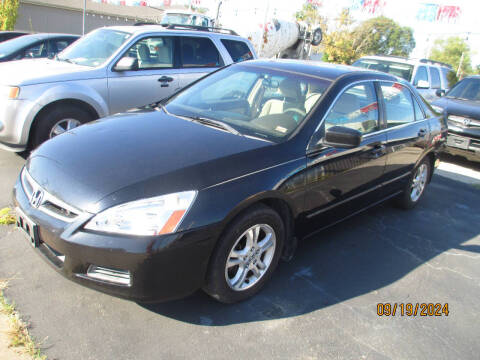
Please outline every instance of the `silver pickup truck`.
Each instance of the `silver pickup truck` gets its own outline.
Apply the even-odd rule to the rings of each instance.
[[[89,121],[161,100],[183,87],[214,70],[231,63],[256,58],[255,51],[249,41],[229,31],[171,26],[146,25],[142,26],[121,26],[100,28],[83,37],[52,60],[26,60],[0,64],[0,148],[18,152],[35,147],[48,139]]]

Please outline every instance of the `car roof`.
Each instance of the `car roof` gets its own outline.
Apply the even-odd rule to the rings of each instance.
[[[367,55],[369,56],[364,56],[358,59],[359,60],[366,59],[370,59],[388,61],[392,62],[408,64],[413,65],[427,65],[431,66],[442,67],[451,69],[450,65],[433,60],[420,58],[408,58],[400,56],[387,55],[381,56],[383,55]]]
[[[39,40],[43,40],[56,37],[64,37],[79,38],[80,36],[81,35],[77,35],[58,33],[40,33],[36,34],[30,34],[22,36],[22,38],[26,39]]]
[[[212,37],[230,37],[238,39],[246,39],[237,35],[230,35],[222,32],[218,32],[205,30],[191,30],[179,28],[172,29],[168,29],[168,28],[159,24],[157,25],[152,25],[149,24],[145,25],[141,25],[137,26],[131,25],[127,25],[113,26],[103,27],[103,29],[110,29],[130,33],[136,35],[151,33],[160,33],[182,35],[200,35]],[[178,25],[180,27],[182,26]]]
[[[259,66],[284,71],[297,73],[308,76],[320,77],[329,80],[333,81],[346,74],[369,74],[373,75],[372,78],[377,77],[384,79],[389,78],[395,80],[399,80],[395,76],[382,72],[345,65],[335,64],[317,61],[305,60],[277,59],[262,59],[258,60],[252,60],[239,64],[244,64],[248,66]]]

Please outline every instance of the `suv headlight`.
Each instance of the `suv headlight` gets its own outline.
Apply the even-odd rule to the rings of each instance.
[[[20,89],[19,87],[11,86],[0,86],[0,98],[15,99],[17,99],[19,95],[20,91]]]
[[[186,191],[145,199],[139,200],[115,206],[101,212],[95,216],[85,225],[85,229],[103,232],[128,235],[147,236],[152,236],[166,234],[175,232],[194,201],[198,191]]]

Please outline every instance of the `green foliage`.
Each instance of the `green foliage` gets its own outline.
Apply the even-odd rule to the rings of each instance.
[[[2,208],[4,209],[0,209],[0,225],[5,225],[14,224],[15,222],[15,217],[12,212],[10,208]]]
[[[354,22],[347,9],[344,9],[337,20],[335,30],[331,32],[325,32],[323,41],[324,51],[323,59],[326,61],[339,63],[350,64],[361,56],[374,54],[389,55],[408,56],[415,46],[415,41],[413,37],[413,30],[408,27],[402,27],[391,19],[384,17],[376,17],[363,22],[353,29],[351,29]]]
[[[409,27],[403,27],[391,19],[383,16],[373,18],[363,22],[352,32],[354,52],[359,56],[376,54],[385,55],[408,56],[415,47],[415,41],[413,35],[413,30]]]
[[[18,14],[19,0],[1,0],[0,5],[0,30],[4,31],[9,30],[13,30],[17,19]]]
[[[471,64],[471,51],[466,41],[459,37],[450,37],[445,40],[437,39],[434,43],[430,56],[431,59],[443,62],[452,65],[454,72],[456,72],[459,66],[463,52],[464,55],[461,68],[461,75],[472,74],[473,70]]]
[[[348,64],[352,63],[357,58],[353,44],[352,33],[350,28],[353,23],[353,20],[349,13],[348,9],[343,9],[340,15],[336,20],[335,31],[328,32],[324,32],[322,44],[324,52],[323,55],[323,60],[329,62]]]
[[[306,3],[308,4],[303,4],[302,10],[296,12],[295,16],[297,20],[306,22],[310,24],[314,24],[319,23],[320,17],[318,13],[318,9],[315,5]]]

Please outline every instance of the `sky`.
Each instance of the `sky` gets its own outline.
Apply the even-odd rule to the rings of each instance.
[[[446,38],[450,36],[459,36],[465,39],[468,37],[468,42],[472,51],[472,65],[480,64],[480,28],[477,24],[480,16],[480,0],[379,0],[385,5],[372,14],[362,8],[361,3],[368,2],[375,0],[321,0],[320,13],[330,19],[335,19],[343,7],[351,8],[351,15],[359,22],[375,16],[383,15],[393,19],[401,25],[413,28],[417,46],[412,52],[411,57],[427,57],[435,39],[440,38]],[[276,17],[280,19],[292,20],[296,11],[300,9],[306,0],[223,0],[223,11],[236,11],[238,15],[249,19],[263,21],[268,8],[267,18]],[[432,22],[419,20],[417,16],[424,4],[432,4],[442,6],[457,6],[461,9],[458,17],[453,20],[436,21]],[[202,0],[202,6],[210,7],[212,16],[216,11],[216,5],[219,0]]]

